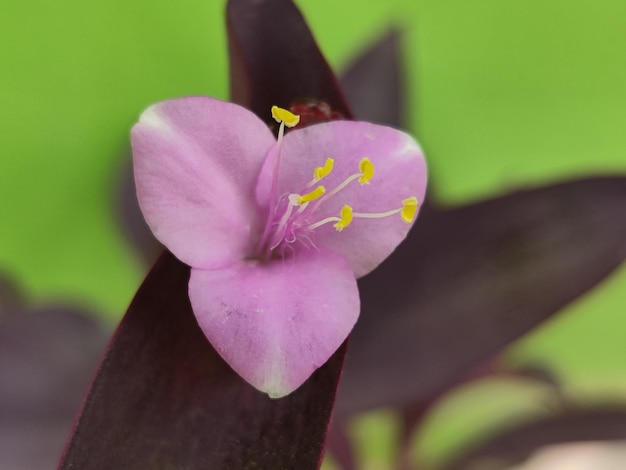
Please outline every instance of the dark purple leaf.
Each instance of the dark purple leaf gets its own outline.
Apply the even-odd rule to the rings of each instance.
[[[337,354],[300,389],[283,399],[272,400],[246,383],[225,364],[210,345],[198,327],[187,297],[189,269],[167,253],[161,257],[142,286],[113,338],[90,391],[60,468],[218,468],[222,469],[317,468],[321,454],[343,354]]]
[[[357,466],[354,453],[352,447],[351,441],[346,430],[345,423],[335,421],[331,423],[328,433],[327,440],[327,450],[333,457],[337,465],[343,470],[356,470]]]
[[[549,387],[553,393],[551,397],[556,403],[567,403],[567,399],[563,395],[558,378],[548,369],[539,365],[531,365],[515,368],[496,360],[483,365],[473,370],[460,380],[458,386],[464,386],[473,381],[496,377],[500,379],[505,379],[519,381],[528,381]],[[434,396],[427,400],[416,402],[396,410],[399,414],[400,424],[399,438],[396,444],[395,469],[414,469],[413,446],[415,433],[418,432],[423,419],[442,396]],[[341,420],[341,416],[335,416],[331,423],[327,440],[327,449],[332,455],[342,470],[352,470],[357,468],[350,439],[346,431],[346,422]]]
[[[270,112],[272,105],[288,107],[296,101],[311,99],[323,102],[346,117],[352,116],[338,85],[337,80],[321,53],[302,16],[290,0],[230,0],[227,5],[231,78],[231,94],[233,101],[242,104],[255,112],[262,120],[274,125]]]
[[[187,294],[189,269],[166,252],[159,260],[144,282],[116,332],[90,390],[61,464],[61,469],[80,468],[101,469],[120,468],[303,469],[314,469],[320,466],[330,415],[346,349],[345,343],[299,390],[284,398],[274,401],[248,385],[224,363],[202,334],[192,313]],[[324,101],[345,115],[350,115],[336,86],[336,81],[316,46],[300,14],[291,1],[284,0],[260,1],[231,0],[228,4],[228,20],[232,67],[233,97],[267,120],[271,104],[285,105],[303,97]]]
[[[554,416],[533,421],[505,431],[474,447],[445,467],[445,470],[464,470],[472,468],[487,468],[485,464],[491,462],[489,468],[494,470],[507,468],[512,465],[522,462],[534,452],[545,446],[559,444],[589,441],[613,441],[626,439],[626,408],[605,408],[603,409],[573,410]]]
[[[559,379],[548,368],[538,365],[531,365],[515,368],[504,364],[499,360],[494,360],[473,369],[455,384],[446,390],[446,395],[433,396],[429,399],[416,402],[398,409],[401,422],[401,430],[398,448],[398,461],[401,462],[400,468],[412,468],[414,434],[420,431],[420,426],[427,415],[440,399],[453,392],[454,387],[462,387],[472,382],[489,378],[507,379],[513,381],[531,382],[537,385],[542,385],[549,388],[552,393],[551,398],[558,403],[567,403],[567,399],[563,394]]]
[[[76,310],[63,308],[48,308],[35,311],[20,311],[0,323],[0,468],[40,470],[53,468],[61,454],[66,436],[70,431],[75,413],[106,343],[109,334],[90,317]]]
[[[514,378],[531,381],[551,388],[555,393],[560,394],[562,393],[562,385],[560,380],[554,372],[550,368],[537,364],[530,364],[514,369],[502,371],[501,375],[507,375],[512,378]]]
[[[357,119],[389,125],[396,127],[401,127],[404,120],[404,114],[406,98],[404,91],[404,73],[400,45],[400,31],[392,30],[370,47],[351,64],[340,77],[340,83],[346,98]]]
[[[467,371],[490,358],[509,343],[534,327],[607,276],[626,256],[626,178],[608,177],[575,181],[517,193],[472,205],[449,210],[429,209],[423,212],[408,238],[382,266],[360,281],[362,313],[353,334],[339,395],[338,408],[344,414],[382,405],[406,405],[428,399],[458,381]]]

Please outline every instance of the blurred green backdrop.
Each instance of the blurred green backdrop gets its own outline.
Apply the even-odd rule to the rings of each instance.
[[[224,23],[224,0],[157,0],[33,1],[5,0],[0,10],[0,270],[9,274],[35,302],[66,301],[80,304],[113,322],[121,316],[146,272],[138,256],[121,233],[115,207],[121,171],[129,157],[128,130],[145,106],[163,99],[196,94],[228,98],[228,69]],[[408,124],[423,144],[428,156],[435,195],[443,204],[459,204],[512,190],[577,176],[626,171],[626,3],[622,0],[526,0],[522,2],[495,0],[404,0],[364,3],[360,0],[302,0],[298,1],[331,64],[338,71],[393,25],[401,27],[409,85]],[[537,332],[517,343],[507,354],[512,362],[540,360],[556,368],[579,398],[623,395],[626,390],[625,340],[626,269],[622,269]],[[431,425],[445,433],[445,418],[438,426],[436,419]]]

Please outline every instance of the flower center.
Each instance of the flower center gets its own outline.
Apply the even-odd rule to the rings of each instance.
[[[270,196],[274,206],[269,212],[268,219],[262,236],[259,242],[258,249],[261,259],[267,259],[277,256],[286,256],[295,251],[294,244],[298,242],[307,247],[314,246],[309,235],[318,228],[331,223],[337,232],[341,232],[349,226],[355,218],[368,219],[377,219],[386,218],[399,214],[402,220],[408,224],[412,222],[417,212],[418,202],[414,195],[401,201],[400,207],[378,213],[354,212],[353,207],[347,204],[342,206],[339,214],[321,219],[316,216],[322,206],[332,198],[340,197],[340,192],[356,181],[362,186],[369,185],[375,173],[375,166],[367,156],[360,160],[357,172],[349,176],[328,192],[326,187],[318,183],[328,176],[334,170],[334,158],[327,158],[322,166],[314,168],[312,178],[299,192],[277,197],[277,183],[281,154],[281,148],[285,127],[295,127],[299,121],[299,116],[285,109],[273,106],[271,111],[274,119],[280,123],[277,141]]]

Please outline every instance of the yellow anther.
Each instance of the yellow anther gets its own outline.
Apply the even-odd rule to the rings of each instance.
[[[317,182],[318,181],[325,177],[329,175],[333,169],[334,161],[332,158],[327,158],[323,167],[316,167],[314,170],[314,178]]]
[[[344,205],[340,212],[340,220],[334,224],[334,228],[339,232],[340,232],[345,228],[352,222],[353,216],[353,211],[352,207],[348,205]]]
[[[310,192],[300,196],[296,200],[297,204],[300,205],[313,201],[317,199],[324,195],[326,191],[325,187],[320,185],[316,188]]]
[[[368,184],[373,177],[375,171],[373,163],[371,162],[369,158],[365,157],[360,161],[359,166],[359,171],[362,173],[358,180],[361,185]]]
[[[296,115],[285,109],[277,106],[272,106],[271,110],[272,116],[278,123],[284,123],[288,127],[293,127],[297,125],[300,120],[300,116]]]
[[[418,206],[418,202],[417,197],[413,196],[403,200],[402,203],[403,207],[400,213],[402,220],[407,223],[411,223],[413,220],[416,214]]]

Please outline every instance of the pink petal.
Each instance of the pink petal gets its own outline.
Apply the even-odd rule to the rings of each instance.
[[[158,239],[183,262],[195,267],[210,268],[223,267],[249,254],[263,222],[256,208],[254,190],[259,171],[268,151],[275,145],[275,139],[265,124],[253,114],[240,106],[205,97],[189,97],[164,102],[148,107],[132,130],[131,136],[138,200],[146,221]]]
[[[364,122],[344,121],[332,121],[289,132],[284,139],[278,181],[278,195],[299,192],[312,178],[314,168],[322,165],[329,156],[335,160],[333,173],[318,183],[330,191],[351,175],[358,172],[359,162],[364,157],[368,157],[375,165],[375,174],[369,185],[361,186],[356,180],[322,205],[309,222],[315,222],[330,216],[337,216],[344,204],[352,205],[354,212],[371,213],[383,212],[401,207],[402,201],[411,196],[416,196],[419,202],[423,202],[427,179],[426,165],[420,147],[411,136],[396,129]],[[412,224],[404,223],[398,214],[384,219],[356,219],[340,233],[335,230],[332,223],[318,228],[311,236],[311,241],[318,247],[326,247],[344,256],[350,264],[356,277],[361,277],[371,271],[386,258],[405,237]],[[268,157],[262,170],[257,189],[257,199],[262,208],[268,207],[269,189],[271,178],[272,158]]]
[[[221,270],[192,269],[189,287],[189,295],[198,323],[213,346],[238,374],[255,387],[275,398],[287,395],[296,389],[319,367],[325,363],[347,337],[358,317],[360,305],[356,282],[350,268],[344,259],[332,252],[311,250],[292,258],[272,261],[264,264],[257,262],[243,262]]]

